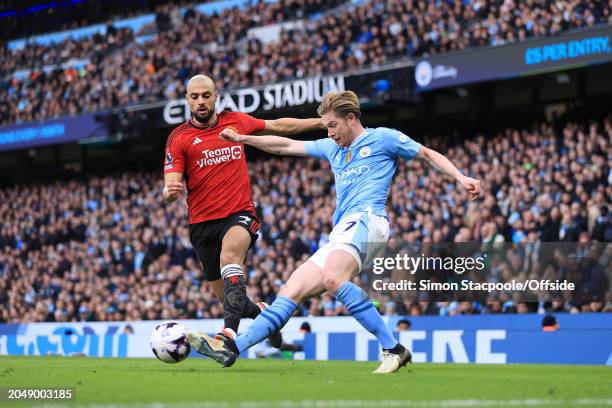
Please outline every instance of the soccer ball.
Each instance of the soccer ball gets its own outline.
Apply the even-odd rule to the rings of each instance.
[[[150,343],[153,352],[156,357],[163,362],[168,363],[177,363],[187,358],[191,350],[187,335],[187,330],[181,323],[174,321],[166,321],[155,327],[151,335]]]

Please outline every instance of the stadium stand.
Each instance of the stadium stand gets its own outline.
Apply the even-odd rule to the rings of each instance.
[[[209,16],[190,9],[181,15],[178,6],[168,5],[158,8],[155,26],[136,32],[129,28],[108,27],[103,35],[45,46],[27,44],[24,49],[13,50],[5,45],[0,51],[0,98],[7,102],[0,107],[0,124],[19,123],[180,96],[185,79],[197,73],[206,72],[217,78],[219,89],[230,89],[337,71],[349,71],[356,68],[380,64],[394,58],[425,55],[488,45],[494,46],[539,36],[555,35],[563,31],[612,21],[610,2],[583,0],[553,2],[475,1],[408,2],[375,0],[348,7],[339,7],[332,13],[320,15],[319,12],[344,4],[339,0],[330,2],[297,0],[293,2],[259,3],[245,9],[234,8]],[[245,40],[249,28],[302,18],[308,14],[317,15],[313,20],[298,20],[294,26],[281,30],[277,42],[265,43],[255,36]]]
[[[102,2],[90,0],[62,0],[52,3],[36,1],[4,1],[0,7],[0,38],[11,39],[22,37],[29,37],[46,33],[62,31],[83,27],[108,20],[112,18],[129,17],[156,10],[161,5],[171,3],[181,5],[187,5],[195,1],[137,0],[107,0]]]
[[[297,0],[296,1],[272,3],[259,2],[245,9],[229,8],[218,14],[206,15],[191,8],[181,15],[179,6],[165,5],[158,7],[154,26],[143,25],[138,33],[129,27],[118,28],[109,23],[104,32],[76,40],[70,37],[57,44],[42,45],[35,42],[14,50],[6,45],[0,48],[0,98],[8,102],[0,108],[0,124],[17,123],[101,110],[117,106],[178,96],[185,79],[203,70],[217,73],[219,77],[239,57],[236,42],[242,39],[250,28],[300,18],[338,5],[343,1]],[[136,41],[138,36],[143,34],[147,41]],[[33,95],[45,95],[41,99]]]
[[[190,248],[184,200],[168,206],[160,206],[161,171],[109,175],[48,184],[11,186],[0,190],[0,322],[137,320],[222,317],[221,309],[204,278]],[[609,214],[612,191],[612,116],[602,122],[566,123],[563,127],[540,122],[527,129],[506,129],[496,134],[471,135],[455,145],[443,136],[424,136],[424,143],[445,153],[465,171],[483,180],[485,195],[481,201],[472,203],[446,179],[417,162],[401,163],[390,193],[389,210],[394,236],[406,243],[423,242],[576,242],[586,244],[612,241],[612,219]],[[257,211],[262,221],[261,238],[248,257],[248,293],[252,299],[272,302],[279,287],[294,269],[327,240],[334,206],[333,178],[327,164],[313,159],[272,158],[249,163]],[[418,299],[402,300],[382,296],[377,299],[384,314],[393,315],[500,313],[612,311],[611,277],[606,271],[592,267],[589,274],[578,274],[576,291],[581,296],[570,301],[562,296],[537,305],[498,296],[485,302],[431,302],[425,292]],[[535,265],[500,265],[500,276],[536,277],[559,278],[561,273],[571,280],[572,264],[544,270]],[[346,312],[328,293],[303,305],[299,314],[335,316]],[[598,253],[604,265],[609,265],[612,253]]]

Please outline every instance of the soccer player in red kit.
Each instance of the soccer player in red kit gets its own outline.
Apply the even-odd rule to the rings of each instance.
[[[261,120],[243,113],[227,111],[217,114],[214,107],[218,96],[213,79],[203,75],[195,75],[187,84],[186,98],[193,117],[173,130],[167,140],[165,155],[163,197],[168,204],[180,198],[186,185],[190,230],[190,239],[198,257],[204,273],[218,299],[222,299],[224,310],[224,335],[233,336],[237,331],[241,317],[255,318],[262,310],[247,298],[243,269],[246,254],[257,238],[258,222],[251,196],[250,184],[243,144],[221,140],[219,134],[225,129],[231,129],[238,133],[249,134],[262,132],[287,135],[309,131],[323,129],[321,119],[303,119],[283,118],[275,120]],[[280,347],[280,335],[273,340],[275,346]]]

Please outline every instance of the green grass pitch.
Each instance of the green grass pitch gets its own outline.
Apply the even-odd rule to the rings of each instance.
[[[422,364],[410,365],[394,375],[377,376],[370,373],[378,365],[372,362],[263,360],[239,360],[233,368],[223,369],[210,360],[193,358],[178,364],[165,364],[153,359],[105,359],[74,357],[0,357],[0,387],[74,387],[77,399],[63,406],[128,407],[239,407],[248,408],[281,407],[285,408],[380,407],[409,407],[568,406],[612,406],[612,367],[598,366]],[[30,404],[3,401],[0,406],[26,406]],[[55,402],[46,401],[43,406],[62,406]]]

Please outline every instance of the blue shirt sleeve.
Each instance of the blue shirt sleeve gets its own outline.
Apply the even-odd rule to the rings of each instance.
[[[422,146],[420,144],[401,132],[394,129],[386,129],[383,139],[386,152],[393,157],[400,157],[407,161],[412,160],[419,152]]]
[[[322,159],[330,160],[329,158],[335,144],[332,139],[327,138],[325,139],[320,139],[313,141],[309,141],[305,142],[305,150],[307,155]]]

